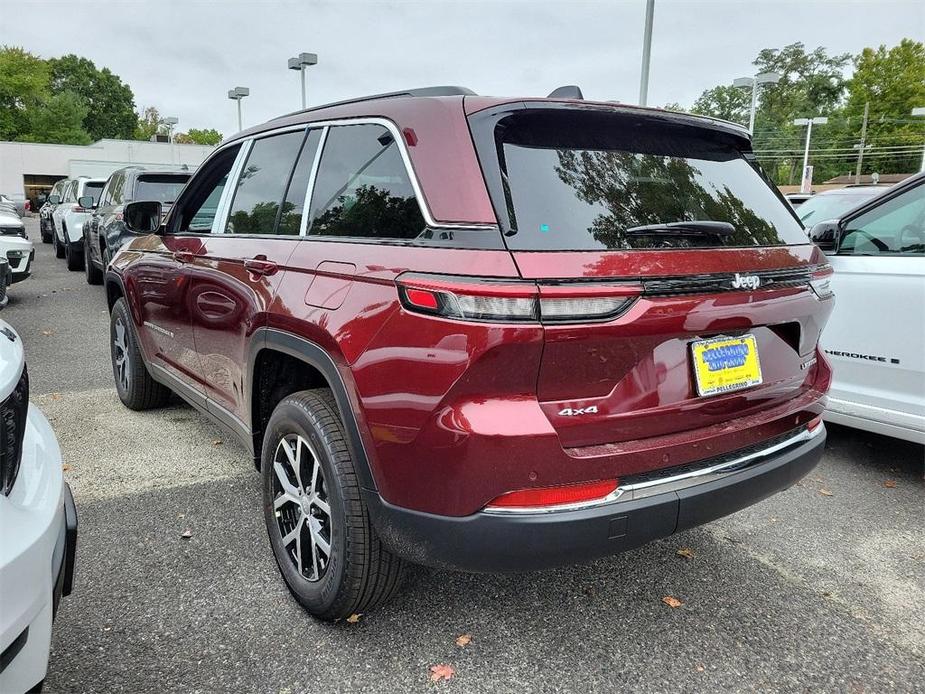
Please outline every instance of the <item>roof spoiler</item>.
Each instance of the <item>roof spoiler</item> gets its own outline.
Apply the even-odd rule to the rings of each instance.
[[[565,86],[561,86],[555,89],[549,94],[547,98],[553,98],[572,99],[583,100],[583,95],[581,89],[576,85],[567,85]]]

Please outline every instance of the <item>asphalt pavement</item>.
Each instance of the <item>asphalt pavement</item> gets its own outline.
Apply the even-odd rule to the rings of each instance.
[[[454,691],[458,692],[771,691],[856,692],[925,691],[925,490],[922,446],[832,426],[822,465],[795,487],[728,518],[593,564],[528,574],[475,575],[418,569],[398,599],[355,623],[325,624],[313,620],[290,598],[273,561],[260,512],[258,475],[233,439],[180,401],[162,410],[134,413],[122,407],[113,389],[108,346],[108,321],[103,288],[86,285],[83,274],[70,272],[39,239],[36,219],[26,220],[37,249],[33,278],[10,288],[10,305],[0,313],[24,338],[34,403],[43,409],[57,433],[80,515],[75,592],[63,601],[56,621],[46,692],[227,692]],[[449,681],[430,682],[433,665],[450,665],[454,673]],[[460,635],[472,636],[465,647],[455,643]],[[682,603],[670,608],[666,596]]]

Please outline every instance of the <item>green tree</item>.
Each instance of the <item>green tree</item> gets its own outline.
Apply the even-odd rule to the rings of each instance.
[[[194,128],[185,133],[177,133],[174,137],[174,142],[189,144],[212,145],[217,145],[223,138],[223,134],[214,129],[196,129]]]
[[[132,137],[137,140],[149,140],[156,134],[160,132],[164,129],[165,125],[164,119],[155,107],[146,107],[143,112],[138,118],[136,126]]]
[[[694,103],[691,109],[692,113],[720,118],[729,121],[748,124],[750,105],[750,95],[747,90],[727,85],[720,85],[704,91]]]
[[[72,92],[82,97],[89,107],[83,123],[84,128],[94,140],[105,138],[128,139],[132,137],[137,123],[137,116],[134,110],[134,96],[131,88],[107,68],[98,69],[90,59],[71,54],[58,58],[53,58],[48,61],[51,71],[51,90],[53,94]]]
[[[29,117],[27,111],[36,106],[47,96],[50,80],[50,70],[46,61],[18,47],[0,46],[0,140],[18,140],[29,132]]]
[[[25,112],[29,131],[20,138],[25,141],[81,145],[89,144],[92,139],[83,127],[83,123],[89,109],[82,97],[72,92],[67,91],[44,98],[37,105],[27,108]]]
[[[865,104],[869,103],[869,123],[866,141],[872,147],[865,156],[864,172],[903,173],[917,170],[921,155],[921,143],[925,137],[925,119],[916,120],[911,114],[912,108],[925,105],[925,44],[904,38],[898,45],[888,49],[883,44],[876,49],[866,48],[855,58],[855,71],[848,83],[848,96],[844,114],[856,130],[860,130]]]

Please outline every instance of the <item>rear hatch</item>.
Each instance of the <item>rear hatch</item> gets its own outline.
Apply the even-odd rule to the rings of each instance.
[[[813,289],[828,271],[790,209],[757,168],[746,136],[735,127],[690,117],[629,108],[557,103],[516,103],[470,115],[470,125],[504,238],[523,278],[538,283],[546,339],[536,388],[541,405],[565,448],[578,449],[676,433],[745,417],[785,402],[812,387],[816,341],[832,305]],[[566,305],[575,315],[552,315]],[[601,299],[610,309],[595,316]]]

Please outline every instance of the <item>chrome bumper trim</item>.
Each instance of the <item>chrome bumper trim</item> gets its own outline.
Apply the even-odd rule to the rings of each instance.
[[[610,504],[618,505],[625,502],[647,498],[660,494],[684,489],[733,475],[763,461],[768,457],[795,445],[807,442],[822,434],[826,429],[821,423],[812,430],[804,428],[793,435],[766,448],[751,452],[742,456],[713,465],[661,478],[633,483],[622,484],[606,497],[585,502],[539,507],[486,507],[482,512],[498,515],[544,514],[593,508]]]

